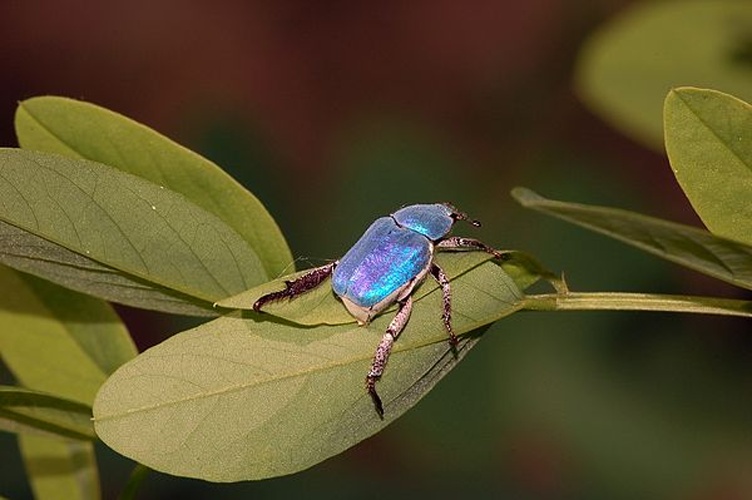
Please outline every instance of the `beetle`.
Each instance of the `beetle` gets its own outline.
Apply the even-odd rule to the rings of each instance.
[[[382,376],[394,343],[407,324],[412,310],[412,292],[430,274],[440,286],[443,296],[442,319],[452,348],[459,342],[452,328],[450,281],[440,266],[433,261],[436,250],[473,250],[486,252],[501,260],[506,254],[475,239],[448,235],[456,221],[466,221],[477,228],[481,224],[447,203],[409,205],[376,220],[341,259],[313,269],[297,278],[285,282],[285,289],[263,295],[254,302],[253,309],[259,313],[267,303],[287,298],[292,299],[319,286],[331,275],[333,291],[360,325],[366,325],[377,315],[396,302],[398,309],[377,347],[366,380],[366,388],[381,419],[384,415],[383,405],[376,389],[376,383]]]

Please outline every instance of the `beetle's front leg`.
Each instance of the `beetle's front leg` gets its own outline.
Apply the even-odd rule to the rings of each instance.
[[[437,243],[436,246],[441,249],[446,250],[472,250],[483,251],[492,255],[498,259],[505,259],[507,254],[506,253],[489,246],[482,242],[476,239],[457,236],[451,236]]]
[[[383,419],[384,412],[382,402],[375,388],[376,381],[381,378],[393,346],[394,341],[404,329],[410,317],[412,306],[412,298],[409,296],[399,303],[399,308],[397,313],[390,323],[377,348],[374,357],[371,367],[366,379],[366,387],[373,401],[379,417]]]
[[[337,264],[336,261],[329,264],[315,268],[295,279],[285,281],[285,289],[277,292],[273,292],[262,296],[256,300],[252,307],[254,311],[260,312],[262,307],[268,303],[285,298],[291,299],[312,289],[317,287],[331,275]]]
[[[431,264],[430,272],[441,288],[443,297],[443,312],[442,317],[444,324],[449,336],[449,341],[452,346],[456,346],[458,342],[457,336],[454,334],[451,322],[451,290],[449,280],[442,268],[435,263]]]

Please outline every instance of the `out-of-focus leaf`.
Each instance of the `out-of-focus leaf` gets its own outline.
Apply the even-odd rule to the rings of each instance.
[[[605,119],[627,135],[657,150],[663,151],[663,123],[661,117],[662,101],[670,88],[682,85],[690,85],[716,88],[752,100],[752,38],[750,34],[752,11],[748,2],[735,0],[684,0],[668,2],[635,2],[597,31],[585,45],[580,56],[577,74],[577,88],[585,102]]]
[[[524,206],[562,219],[609,236],[676,263],[741,287],[752,290],[752,247],[738,242],[718,237],[704,230],[642,215],[624,210],[549,200],[525,188],[515,188],[512,192],[514,198]]]
[[[49,436],[79,439],[95,439],[95,435],[91,420],[91,407],[74,401],[56,397],[49,394],[27,390],[9,386],[0,386],[0,429],[11,432],[20,433],[41,434]]]
[[[0,164],[0,261],[24,271],[57,281],[74,290],[97,294],[106,299],[148,309],[159,309],[173,312],[210,315],[211,303],[266,281],[265,272],[257,256],[244,240],[217,218],[174,192],[102,164],[44,153],[12,149],[0,149]]]
[[[141,485],[151,470],[141,464],[136,464],[125,486],[122,490],[119,497],[120,500],[135,500],[137,497],[137,493]]]
[[[62,440],[22,434],[19,438],[19,444],[30,479],[35,498],[39,500],[97,500],[101,497],[99,489],[99,480],[93,444],[89,442],[70,440]]]
[[[93,104],[55,96],[43,96],[21,101],[16,113],[15,126],[21,148],[56,153],[76,158],[88,159],[114,167],[181,194],[200,207],[218,217],[245,239],[258,256],[265,270],[265,276],[258,283],[277,276],[293,267],[291,253],[277,225],[259,200],[213,163],[147,127],[121,115]]]
[[[136,349],[127,331],[111,307],[105,302],[61,288],[49,282],[0,266],[0,289],[13,292],[0,295],[0,353],[5,363],[19,382],[28,388],[49,393],[91,406],[96,392],[108,375],[123,363],[135,357]],[[20,435],[19,444],[35,497],[43,500],[60,498],[86,500],[99,498],[99,484],[93,444],[42,436]]]
[[[729,95],[717,91],[691,88],[681,88],[670,91],[666,99],[664,108],[666,147],[674,174],[695,210],[709,229],[717,235],[752,245],[752,108],[746,103]]]
[[[46,281],[14,271],[4,266],[0,266],[0,290],[13,291],[0,296],[0,353],[6,365],[24,387],[45,392],[91,406],[96,392],[109,374],[122,364],[136,356],[136,349],[126,329],[110,306],[102,301],[63,289]]]
[[[152,468],[172,474],[218,481],[238,481],[290,474],[313,465],[348,448],[376,432],[410,408],[456,363],[441,318],[441,295],[435,289],[416,302],[410,322],[396,344],[383,378],[377,385],[385,404],[386,420],[379,419],[363,386],[376,346],[392,316],[381,315],[365,329],[349,324],[308,328],[251,313],[239,311],[174,336],[123,366],[108,380],[98,394],[94,408],[95,428],[100,438],[117,451]],[[523,295],[499,265],[487,261],[452,280],[454,330],[462,336],[458,351],[460,357],[478,338],[466,334],[517,310]],[[465,257],[447,254],[446,259]]]

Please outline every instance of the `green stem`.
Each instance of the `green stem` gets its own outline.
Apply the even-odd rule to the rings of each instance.
[[[561,310],[610,310],[655,311],[710,314],[752,317],[752,302],[741,300],[691,296],[636,293],[576,293],[571,292],[560,294],[546,294],[528,295],[523,299],[522,310],[548,311]]]
[[[150,470],[149,468],[141,464],[137,464],[132,472],[124,489],[119,496],[119,500],[132,500],[136,498],[136,493],[147,475],[149,474]]]

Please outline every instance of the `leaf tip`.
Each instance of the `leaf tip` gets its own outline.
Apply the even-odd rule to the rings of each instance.
[[[516,187],[511,190],[510,194],[513,198],[524,207],[527,207],[538,201],[544,200],[542,197],[533,191],[527,188],[523,187]]]

